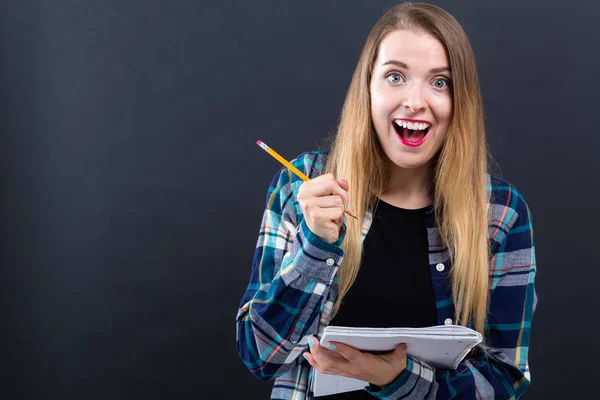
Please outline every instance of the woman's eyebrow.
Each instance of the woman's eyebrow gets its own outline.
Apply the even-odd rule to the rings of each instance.
[[[429,72],[433,74],[444,72],[452,73],[450,67],[443,66],[445,67],[440,67],[431,69]]]
[[[405,63],[397,60],[389,60],[382,64],[382,66],[389,65],[394,65],[401,68],[408,70],[410,70],[409,66]],[[451,73],[451,71],[450,67],[446,66],[441,66],[443,67],[438,67],[430,69],[429,73],[436,74],[434,73],[446,72]]]
[[[394,60],[390,60],[382,64],[382,66],[389,65],[395,65],[395,66],[409,70],[410,69],[406,63],[400,61]]]

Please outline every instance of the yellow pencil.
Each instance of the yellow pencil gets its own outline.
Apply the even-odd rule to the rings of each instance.
[[[308,177],[276,152],[263,142],[259,140],[255,143],[260,147],[277,160],[304,181],[308,181],[311,179]],[[345,213],[354,218],[358,220],[357,216],[353,212],[349,210],[345,210]]]

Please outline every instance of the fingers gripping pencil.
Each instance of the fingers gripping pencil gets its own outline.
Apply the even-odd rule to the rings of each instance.
[[[309,181],[310,179],[303,173],[286,160],[262,141],[259,140],[255,143],[260,147],[286,167],[304,181]],[[350,210],[345,210],[345,213],[358,221],[358,218],[355,213]]]

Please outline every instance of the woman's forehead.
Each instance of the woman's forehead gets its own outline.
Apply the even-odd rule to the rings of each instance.
[[[379,46],[375,63],[375,68],[394,61],[403,63],[409,68],[427,67],[427,69],[436,68],[449,67],[449,63],[446,50],[444,46],[439,40],[429,33],[423,30],[403,30],[398,29],[387,34],[382,40]]]

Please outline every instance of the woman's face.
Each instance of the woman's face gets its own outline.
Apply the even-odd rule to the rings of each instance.
[[[384,151],[393,164],[400,168],[411,169],[422,167],[427,165],[440,148],[445,138],[452,116],[452,100],[450,64],[443,44],[429,34],[422,31],[395,30],[385,36],[380,45],[374,65],[370,86],[372,119],[375,129]]]

